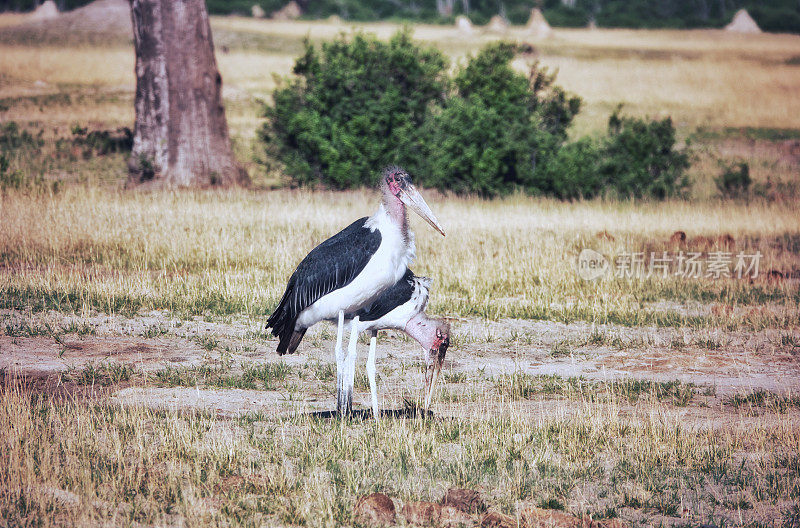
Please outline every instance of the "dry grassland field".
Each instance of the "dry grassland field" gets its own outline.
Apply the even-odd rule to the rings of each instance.
[[[318,43],[358,29],[389,39],[399,25],[211,19],[235,151],[254,181],[250,189],[153,192],[125,189],[125,154],[99,154],[74,141],[73,129],[108,130],[133,126],[134,54],[126,18],[110,20],[98,17],[33,22],[20,15],[0,15],[0,124],[15,123],[43,144],[10,162],[34,184],[0,192],[0,526],[354,526],[363,521],[353,512],[359,497],[379,491],[394,499],[399,526],[423,522],[452,526],[800,527],[800,35],[742,35],[712,31],[556,30],[549,39],[532,40],[520,29],[466,36],[449,27],[414,26],[414,39],[441,48],[457,65],[488,42],[502,38],[531,43],[535,52],[514,63],[522,70],[532,59],[558,70],[558,83],[585,100],[572,135],[600,134],[619,102],[630,116],[673,117],[681,140],[690,139],[693,157],[691,194],[684,200],[562,202],[519,194],[493,200],[423,192],[448,234],[444,239],[415,217],[418,256],[413,271],[434,279],[428,313],[449,318],[453,334],[430,416],[419,411],[425,377],[421,347],[400,333],[382,331],[378,340],[378,383],[382,420],[372,420],[364,362],[368,341],[361,339],[352,418],[331,417],[335,404],[334,327],[324,322],[310,329],[296,354],[281,358],[264,326],[297,263],[313,246],[378,206],[374,189],[341,193],[292,189],[278,168],[266,171],[255,161],[261,104],[290,70],[306,36]],[[632,253],[729,252],[730,277],[690,277],[660,272],[618,276],[615,264]],[[746,200],[720,199],[713,181],[723,162],[746,161],[763,195]],[[450,487],[477,491],[489,512],[446,509],[427,518],[419,501],[439,502]],[[608,257],[612,269],[594,281],[580,277],[576,263],[585,248]],[[734,265],[758,253],[758,273]]]

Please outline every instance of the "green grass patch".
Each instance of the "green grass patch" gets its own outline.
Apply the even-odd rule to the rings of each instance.
[[[86,386],[108,386],[122,382],[129,381],[136,371],[132,365],[115,362],[105,362],[97,364],[92,363],[78,369],[68,369],[62,376],[63,380]]]
[[[679,381],[660,382],[630,378],[610,381],[592,381],[582,377],[563,377],[555,375],[533,375],[518,371],[512,374],[498,376],[493,379],[495,389],[501,394],[516,400],[523,400],[549,396],[562,397],[573,400],[582,400],[592,402],[623,400],[634,403],[642,399],[651,399],[677,406],[685,406],[690,403],[697,390],[696,385]]]
[[[738,394],[725,398],[724,403],[738,409],[748,409],[759,408],[780,413],[787,413],[791,408],[800,409],[800,395],[781,395],[763,389],[759,389],[746,394]]]
[[[184,367],[177,367],[169,366],[156,372],[151,375],[158,385],[172,387],[178,386],[191,387],[234,388],[254,390],[275,390],[287,388],[285,383],[292,370],[288,364],[283,363],[248,364],[243,362],[236,370],[232,366],[222,365],[207,365]]]
[[[744,138],[754,140],[779,141],[800,139],[800,129],[792,128],[751,127],[738,128],[727,128],[726,131],[731,130],[738,130]]]
[[[698,140],[739,139],[773,141],[782,141],[787,140],[800,139],[800,129],[794,128],[752,127],[728,127],[713,129],[700,127],[693,137]],[[800,57],[794,57],[789,60],[800,59]]]

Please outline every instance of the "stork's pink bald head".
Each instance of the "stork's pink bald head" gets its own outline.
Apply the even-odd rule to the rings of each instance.
[[[422,217],[428,223],[444,236],[445,234],[443,229],[425,201],[412,183],[410,175],[404,170],[398,167],[393,166],[384,169],[381,182],[381,188],[384,195],[384,201],[392,210],[396,205],[402,207],[407,206]]]

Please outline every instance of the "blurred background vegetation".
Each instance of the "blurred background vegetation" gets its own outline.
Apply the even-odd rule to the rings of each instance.
[[[516,193],[567,200],[600,198],[674,198],[791,201],[800,196],[796,167],[800,156],[800,108],[795,89],[800,78],[798,36],[770,33],[749,37],[722,31],[559,29],[549,38],[535,38],[520,25],[501,32],[481,28],[467,35],[453,25],[413,24],[404,21],[343,23],[338,18],[278,23],[239,16],[213,16],[211,20],[224,87],[225,105],[236,154],[257,188],[297,187],[347,189],[372,185],[378,167],[394,162],[409,169],[424,186],[488,198]],[[111,0],[70,15],[41,20],[14,13],[3,13],[0,29],[0,121],[0,189],[57,189],[61,182],[88,180],[114,184],[123,179],[133,120],[134,79],[129,15],[125,0]],[[470,13],[493,12],[500,5],[470,1]],[[570,6],[545,3],[546,13],[583,8],[580,0]],[[455,14],[464,7],[462,0],[438,0],[429,9],[451,4]],[[720,13],[735,5],[708,0]],[[312,16],[324,3],[307,4],[306,16]],[[512,18],[511,3],[504,3],[506,17]]]
[[[388,19],[431,22],[451,22],[457,15],[466,14],[474,23],[485,24],[493,16],[499,14],[513,24],[522,24],[527,22],[532,7],[540,7],[551,25],[562,27],[583,27],[593,21],[600,27],[652,28],[686,28],[721,27],[729,22],[738,8],[745,8],[764,31],[800,33],[800,4],[795,0],[772,0],[765,2],[758,0],[454,0],[297,0],[306,18],[315,19],[336,15],[345,20],[368,21]],[[233,14],[250,15],[252,6],[259,5],[267,14],[280,9],[289,0],[207,0],[210,14]],[[33,9],[42,0],[0,0],[0,11],[23,11]],[[88,4],[90,0],[55,0],[62,11]],[[444,17],[437,5],[449,5],[450,14]]]

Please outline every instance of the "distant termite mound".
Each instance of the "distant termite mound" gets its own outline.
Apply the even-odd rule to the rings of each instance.
[[[266,14],[264,10],[260,5],[256,4],[254,4],[251,8],[251,14],[253,18],[265,18]]]
[[[494,15],[490,20],[487,26],[487,31],[497,33],[503,33],[507,31],[508,27],[508,23],[503,17],[499,15]]]
[[[271,14],[271,18],[275,20],[294,20],[300,18],[302,15],[302,10],[298,4],[293,0],[292,0],[280,9],[276,11]]]
[[[459,32],[466,34],[471,34],[474,32],[472,24],[469,19],[465,15],[461,15],[456,18],[455,25]]]
[[[763,33],[761,29],[745,9],[740,9],[735,15],[732,21],[725,28],[726,31],[745,34],[758,34]]]
[[[549,36],[553,33],[551,27],[543,15],[540,9],[536,8],[533,8],[528,22],[526,28],[528,33],[538,38],[544,38]]]
[[[31,20],[44,20],[53,18],[58,17],[59,13],[57,6],[53,0],[46,0],[34,10],[30,17]]]

